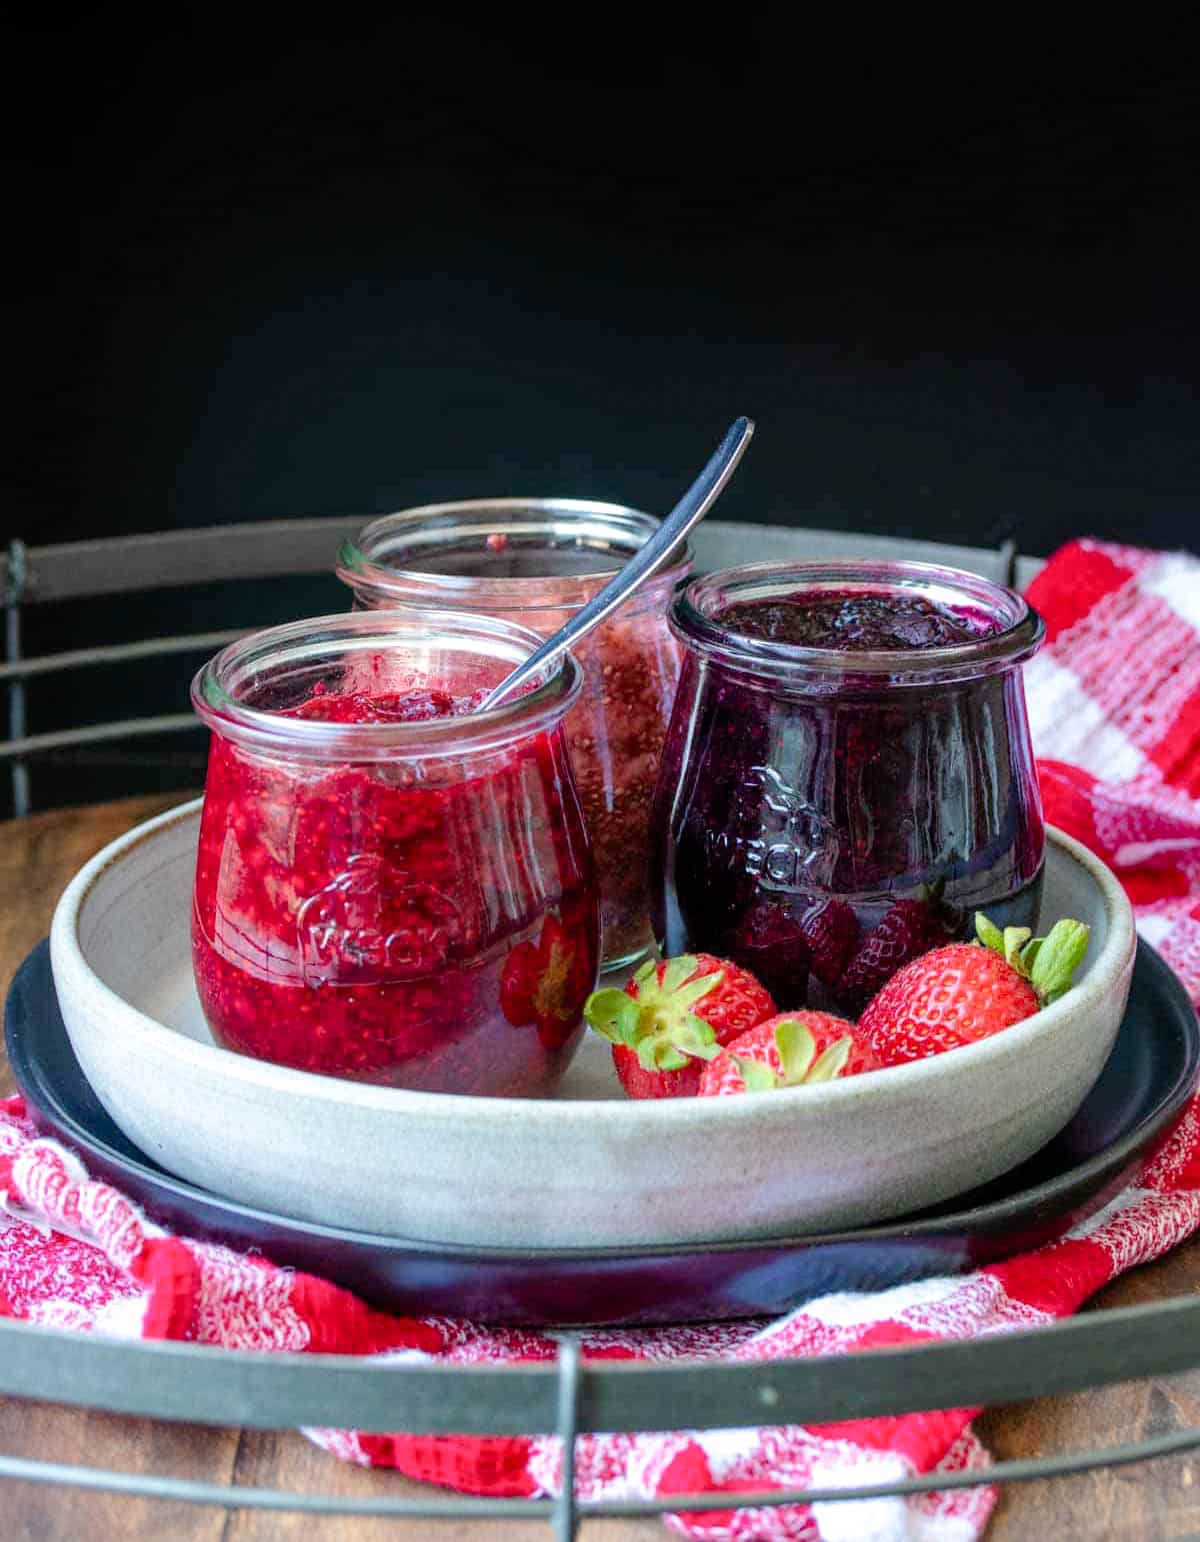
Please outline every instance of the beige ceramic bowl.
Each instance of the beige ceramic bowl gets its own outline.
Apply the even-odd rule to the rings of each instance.
[[[441,1243],[507,1247],[594,1247],[752,1238],[869,1224],[938,1202],[1009,1170],[1049,1140],[1074,1113],[1106,1062],[1125,1007],[1136,944],[1130,905],[1113,875],[1075,841],[1051,831],[1043,918],[1073,915],[1092,927],[1090,950],[1074,990],[1035,1017],[971,1048],[864,1077],[745,1098],[628,1102],[620,1094],[605,1044],[589,1035],[556,1097],[539,1101],[472,1098],[408,1092],[316,1076],[233,1054],[212,1045],[192,983],[188,926],[199,817],[197,802],[151,821],[107,847],[83,868],[62,896],[52,924],[52,963],[65,1024],[82,1068],[111,1117],[134,1143],[175,1174],[236,1200],[310,1221]]]

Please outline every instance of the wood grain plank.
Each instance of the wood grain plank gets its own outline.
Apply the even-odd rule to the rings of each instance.
[[[98,850],[142,821],[195,796],[188,792],[140,797],[91,807],[58,810],[0,824],[0,992],[6,994],[13,974],[28,952],[48,931],[54,907],[71,877]]]
[[[169,1474],[203,1482],[228,1483],[232,1479],[238,1438],[236,1430],[214,1430],[201,1426],[161,1423],[10,1399],[0,1399],[0,1450],[12,1455],[157,1475]],[[220,1542],[226,1516],[221,1511],[189,1505],[7,1480],[0,1489],[0,1534],[6,1542],[160,1542]]]
[[[1150,1539],[1200,1537],[1200,1457],[1192,1455],[1120,1469],[1105,1469],[1067,1479],[1003,1490],[987,1542],[1023,1542],[1030,1537]],[[1057,1454],[1131,1442],[1173,1430],[1200,1426],[1200,1370],[1167,1379],[1123,1384],[1062,1397],[1045,1398],[985,1413],[975,1426],[997,1460]],[[1200,1241],[1194,1239],[1165,1258],[1132,1271],[1099,1294],[1088,1310],[1140,1304],[1200,1292]]]

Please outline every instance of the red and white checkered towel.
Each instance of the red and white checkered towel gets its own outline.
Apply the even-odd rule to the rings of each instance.
[[[1159,553],[1083,540],[1061,549],[1031,583],[1027,594],[1047,622],[1047,645],[1026,667],[1026,690],[1047,818],[1086,844],[1117,872],[1136,907],[1139,930],[1182,978],[1194,1002],[1200,999],[1200,560],[1182,553]]]
[[[1182,976],[1194,1000],[1200,999],[1200,561],[1080,541],[1058,552],[1030,589],[1049,626],[1050,644],[1028,670],[1028,689],[1049,817],[1098,851],[1122,875],[1137,906],[1139,926]],[[175,1338],[241,1349],[437,1357],[455,1363],[553,1360],[554,1337],[440,1319],[403,1319],[372,1311],[337,1287],[220,1248],[168,1236],[112,1188],[90,1181],[76,1157],[34,1134],[17,1099],[0,1105],[0,1188],[7,1194],[7,1223],[0,1235],[0,1312],[33,1322],[130,1338]],[[1137,1180],[1098,1214],[1056,1244],[967,1276],[934,1279],[884,1292],[826,1296],[777,1321],[583,1335],[584,1355],[599,1358],[772,1357],[839,1353],[1022,1328],[1066,1315],[1117,1274],[1166,1251],[1200,1228],[1200,1103],[1198,1098],[1145,1164]],[[576,1478],[581,1499],[873,1483],[920,1473],[987,1468],[988,1456],[970,1429],[972,1408],[821,1426],[583,1437],[578,1444]],[[919,1539],[923,1542],[974,1542],[987,1524],[995,1494],[985,1487],[914,1499],[712,1512],[671,1518],[684,1535],[715,1539]],[[320,1430],[309,1435],[338,1456],[474,1493],[519,1496],[554,1494],[560,1481],[561,1453],[554,1437],[484,1439]],[[50,1221],[55,1231],[14,1217],[14,1210]]]

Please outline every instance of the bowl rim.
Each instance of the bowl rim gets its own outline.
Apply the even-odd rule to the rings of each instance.
[[[1063,1175],[1053,1176],[1022,1191],[951,1212],[892,1218],[858,1227],[810,1233],[788,1231],[768,1236],[697,1241],[554,1247],[431,1242],[427,1240],[327,1222],[295,1220],[269,1208],[203,1190],[197,1184],[147,1162],[128,1159],[130,1168],[151,1179],[166,1192],[185,1199],[201,1194],[235,1217],[299,1226],[311,1237],[364,1247],[409,1250],[422,1256],[490,1263],[625,1259],[702,1254],[729,1254],[855,1242],[883,1242],[901,1236],[916,1239],[943,1236],[948,1223],[987,1229],[1006,1224],[1015,1203],[1022,1199],[1032,1208],[1055,1198],[1064,1183],[1089,1181],[1098,1174],[1114,1172],[1150,1145],[1177,1117],[1193,1091],[1200,1058],[1200,1027],[1198,1023],[1182,1070],[1164,1104],[1151,1116],[1145,1131],[1140,1125]],[[1161,972],[1182,1003],[1192,1010],[1181,981],[1151,945],[1139,938],[1134,955],[1148,972]],[[97,1139],[68,1113],[62,1115],[67,1132],[58,1137],[68,1141],[83,1138],[85,1151]]]
[[[1131,903],[1115,874],[1078,840],[1047,824],[1047,849],[1083,868],[1101,895],[1108,927],[1104,947],[1086,962],[1086,973],[1065,997],[1002,1032],[957,1050],[872,1073],[809,1087],[781,1088],[770,1098],[691,1098],[656,1100],[517,1098],[424,1092],[350,1081],[259,1060],[199,1041],[151,1017],[108,986],[86,957],[78,935],[83,909],[103,878],[131,855],[178,825],[198,819],[204,799],[198,797],[136,826],[101,849],[75,874],[56,905],[50,931],[52,971],[61,997],[65,976],[97,998],[107,1020],[121,1025],[119,1031],[185,1066],[293,1102],[317,1101],[369,1111],[460,1123],[463,1118],[499,1129],[516,1118],[527,1124],[574,1122],[611,1133],[652,1120],[671,1130],[761,1120],[767,1113],[798,1120],[805,1108],[849,1114],[864,1102],[887,1096],[915,1096],[954,1065],[985,1075],[989,1064],[1010,1059],[1104,999],[1132,966],[1137,938]]]

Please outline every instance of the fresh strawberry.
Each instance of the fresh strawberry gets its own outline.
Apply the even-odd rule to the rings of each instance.
[[[562,1047],[579,1022],[584,999],[594,978],[588,948],[578,939],[571,936],[557,918],[547,914],[538,943],[526,941],[513,948],[506,959],[500,982],[500,1007],[507,1021],[517,1028],[533,1023],[544,1046],[550,1050]]]
[[[608,987],[592,993],[585,1006],[585,1017],[592,1028],[612,1042],[614,1065],[628,1097],[657,1098],[695,1095],[703,1063],[714,1058],[726,1044],[776,1010],[772,998],[752,974],[733,963],[702,953],[643,965],[623,989]]]
[[[806,1011],[774,1015],[739,1036],[702,1070],[699,1096],[722,1096],[735,1093],[764,1091],[789,1086],[812,1085],[880,1068],[876,1056],[855,1025],[842,1018],[820,1012]]]
[[[846,1011],[857,1012],[876,994],[897,971],[911,960],[949,940],[944,913],[934,900],[910,898],[894,903],[853,954],[833,988],[838,1001]]]
[[[931,950],[903,967],[869,1003],[858,1025],[883,1065],[892,1065],[919,1059],[979,1041],[1030,1016],[1066,992],[1087,948],[1088,928],[1075,920],[1059,920],[1045,939],[1030,940],[1029,928],[1008,927],[1003,933],[982,914],[976,916],[977,943],[957,943]]]

